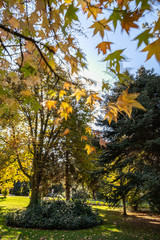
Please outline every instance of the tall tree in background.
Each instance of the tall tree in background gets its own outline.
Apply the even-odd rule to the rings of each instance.
[[[125,198],[127,198],[131,193],[133,200],[136,199],[137,203],[145,199],[156,208],[154,209],[160,210],[158,203],[160,199],[158,194],[160,186],[160,180],[159,176],[160,172],[160,127],[159,123],[160,113],[160,104],[159,106],[160,98],[160,78],[152,71],[148,71],[143,68],[139,69],[136,77],[130,87],[129,92],[131,93],[136,91],[140,93],[138,100],[146,109],[146,111],[137,110],[133,111],[131,120],[121,115],[118,124],[113,123],[109,126],[106,121],[102,121],[100,125],[104,127],[104,137],[108,139],[109,142],[101,157],[101,164],[106,170],[106,176],[108,176],[108,182],[109,186],[108,196],[114,203],[118,203],[121,198],[125,203]],[[123,86],[117,87],[113,90],[113,98],[115,98],[120,91],[126,87]],[[136,202],[132,202],[132,204],[136,204]],[[109,195],[112,192],[110,196]]]

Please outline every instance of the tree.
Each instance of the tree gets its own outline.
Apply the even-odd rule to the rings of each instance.
[[[46,0],[30,0],[26,1],[18,0],[4,0],[0,2],[0,30],[1,36],[0,41],[1,45],[0,49],[1,65],[0,75],[1,79],[0,84],[0,95],[2,115],[8,114],[5,120],[12,119],[7,125],[12,133],[12,139],[16,152],[17,150],[20,135],[16,133],[17,124],[16,116],[22,113],[25,115],[25,119],[29,124],[31,137],[29,144],[29,148],[31,142],[34,148],[29,150],[31,155],[33,150],[35,158],[40,162],[44,158],[43,151],[44,136],[47,129],[45,123],[49,123],[49,134],[54,132],[53,122],[48,121],[51,116],[50,111],[52,107],[58,118],[67,119],[72,108],[68,102],[61,103],[54,94],[54,91],[58,92],[60,100],[66,93],[65,89],[72,87],[73,96],[78,102],[81,97],[87,96],[87,92],[77,76],[81,69],[86,67],[85,57],[78,45],[76,39],[75,34],[80,32],[79,24],[77,28],[74,22],[78,22],[77,12],[80,7],[90,18],[91,14],[95,20],[92,26],[94,33],[100,32],[103,39],[104,31],[110,31],[110,26],[107,24],[112,22],[115,29],[119,20],[122,28],[129,32],[131,27],[137,28],[136,22],[148,11],[152,11],[150,7],[153,1],[149,0],[147,1],[137,0],[134,5],[136,8],[132,9],[133,0],[127,1],[105,1],[99,0],[96,6],[93,1],[82,0],[78,1],[78,6],[76,5],[77,1],[65,0],[66,1]],[[117,121],[118,113],[123,111],[130,117],[133,106],[142,109],[144,108],[135,100],[137,95],[132,95],[132,101],[129,100],[128,92],[125,92],[114,105],[109,102],[106,117],[110,123],[112,120]],[[143,51],[148,51],[148,59],[154,54],[159,62],[159,50],[159,18],[144,34],[146,47]],[[109,62],[111,71],[115,72],[120,80],[123,76],[120,72],[120,62],[124,59],[123,50],[118,50],[106,56],[105,60]],[[36,160],[34,160],[34,167],[40,169],[35,171],[35,177],[32,178],[32,185],[34,189],[31,199],[38,201],[39,182],[41,181],[41,174],[47,175],[46,171],[36,164]],[[101,100],[95,91],[90,91],[89,95],[86,99],[86,104],[91,107],[97,102]],[[45,97],[46,103],[44,108],[43,104],[43,89],[40,95],[39,85],[44,87],[49,81],[51,92]],[[103,50],[104,55],[106,53],[106,49],[110,49],[111,42],[103,42],[98,47],[99,51]],[[98,19],[101,13],[106,10],[111,10],[110,18]],[[13,84],[21,96],[13,97],[12,93],[13,89],[8,86],[8,84]],[[16,154],[21,169],[30,178],[31,176],[20,163],[20,156]],[[89,145],[84,146],[89,154],[95,149]],[[39,143],[35,142],[38,136],[37,130],[41,128],[40,133]],[[41,126],[37,125],[39,116],[36,111],[40,112]],[[33,115],[35,116],[34,130],[32,133],[32,127]],[[30,116],[27,108],[31,108],[34,114]],[[142,36],[139,36],[139,46],[142,42]],[[28,137],[26,136],[24,150],[26,148]],[[150,44],[147,42],[154,37],[154,41]],[[52,145],[52,139],[48,138],[49,144]],[[48,112],[46,119],[43,115]],[[21,112],[16,110],[21,107]],[[59,128],[56,128],[57,133]],[[57,137],[55,132],[55,138]]]
[[[81,135],[86,132],[85,128],[86,128],[91,117],[91,109],[80,99],[78,103],[73,97],[69,97],[73,93],[71,89],[71,85],[63,86],[65,85],[58,84],[54,90],[51,90],[54,80],[50,75],[45,75],[39,70],[39,75],[41,72],[41,82],[28,88],[24,82],[19,82],[19,84],[14,84],[6,79],[8,85],[6,89],[10,92],[10,96],[16,103],[17,108],[13,110],[11,118],[11,112],[6,109],[1,118],[2,122],[5,126],[2,131],[2,135],[3,145],[7,144],[10,146],[12,158],[18,162],[20,169],[23,173],[31,182],[31,186],[32,190],[31,195],[31,200],[30,204],[37,204],[40,199],[40,193],[42,193],[44,188],[49,189],[49,182],[55,178],[62,177],[62,164],[64,163],[63,159],[66,159],[65,166],[72,160],[72,164],[75,169],[79,164],[82,168],[81,160],[87,159],[87,154],[84,149],[87,141],[81,142]],[[67,197],[69,199],[69,189]],[[24,72],[22,72],[22,77],[24,76]],[[68,118],[70,114],[72,118]],[[66,172],[66,179],[68,176]],[[65,74],[62,71],[61,74]],[[66,170],[68,173],[67,167]]]
[[[159,122],[158,120],[160,116],[159,100],[160,92],[159,76],[153,73],[153,71],[148,71],[143,68],[139,69],[136,77],[130,87],[130,92],[139,92],[140,94],[138,98],[139,102],[146,108],[146,111],[137,110],[133,111],[132,119],[129,119],[124,116],[120,117],[118,124],[112,123],[109,128],[106,122],[101,122],[101,124],[104,128],[104,135],[108,140],[109,142],[101,157],[101,164],[105,167],[108,178],[107,182],[111,187],[112,194],[111,198],[116,204],[121,199],[127,198],[130,194],[133,199],[132,203],[137,209],[136,202],[137,204],[145,199],[153,203],[154,206],[155,193],[158,191],[160,185],[159,176],[160,167],[159,150]],[[113,98],[115,98],[120,91],[126,87],[122,86],[120,87],[116,86],[113,92]],[[157,201],[155,201],[155,208],[159,208]],[[156,199],[160,197],[156,193]]]
[[[37,69],[38,65],[45,71],[47,70],[54,80],[53,90],[59,82],[64,82],[63,78],[56,70],[57,65],[66,70],[72,75],[71,82],[77,83],[77,79],[73,78],[73,74],[78,74],[80,69],[86,67],[85,57],[78,45],[76,40],[75,33],[80,32],[79,24],[77,29],[75,23],[79,23],[77,14],[79,7],[88,17],[92,16],[94,20],[94,24],[90,27],[94,29],[94,34],[100,33],[103,40],[104,32],[110,31],[112,27],[115,31],[118,23],[128,34],[131,28],[138,28],[138,22],[141,18],[143,22],[143,16],[148,12],[154,11],[152,6],[157,6],[159,1],[146,0],[145,2],[141,0],[114,0],[110,1],[106,0],[98,0],[95,5],[95,1],[87,0],[80,0],[76,1],[68,0],[63,1],[49,0],[35,0],[37,1],[30,0],[25,2],[16,0],[10,1],[4,0],[0,2],[1,17],[0,15],[1,47],[1,83],[6,75],[6,73],[10,75],[12,83],[20,81],[18,71],[23,71],[25,79],[28,85],[35,84],[40,81]],[[158,61],[160,60],[159,55],[159,17],[155,22],[139,35],[135,40],[139,41],[138,46],[145,42],[146,46],[142,51],[148,51],[148,60],[151,56],[155,55]],[[111,43],[109,40],[99,43],[97,47],[99,52],[107,53],[104,61],[109,61],[109,68],[120,80],[125,77],[120,71],[120,62],[124,60],[123,49],[108,54]],[[127,111],[125,106],[126,102],[125,100],[122,105],[118,100],[115,105],[108,105],[108,113],[106,116],[109,121],[117,119],[117,112],[123,112],[130,115],[133,106],[131,103],[127,102]],[[90,98],[86,101],[92,105],[97,100],[97,96],[91,93]],[[76,89],[75,94],[81,93],[81,97],[84,93]],[[39,59],[36,63],[34,58]],[[104,15],[102,20],[100,14]],[[153,42],[148,42],[153,39]],[[128,113],[128,107],[130,112]]]

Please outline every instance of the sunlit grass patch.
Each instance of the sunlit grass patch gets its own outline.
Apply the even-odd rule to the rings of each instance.
[[[160,232],[160,228],[158,224],[160,221],[160,216],[150,216],[146,214],[130,213],[128,217],[123,216],[120,208],[110,208],[107,206],[93,206],[94,209],[97,209],[100,214],[104,219],[104,224],[90,229],[71,231],[73,230],[43,230],[31,229],[15,228],[7,227],[5,224],[4,217],[2,217],[1,213],[15,209],[19,209],[27,206],[29,202],[29,198],[25,197],[7,197],[5,200],[0,198],[0,232],[1,240],[159,240]]]

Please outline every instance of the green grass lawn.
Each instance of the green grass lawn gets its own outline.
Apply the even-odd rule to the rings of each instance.
[[[103,216],[104,220],[104,224],[100,226],[95,227],[91,229],[83,230],[72,231],[54,230],[45,230],[29,229],[15,228],[7,227],[5,224],[5,220],[2,214],[3,214],[7,211],[23,208],[27,206],[29,202],[29,198],[25,197],[8,197],[5,199],[0,196],[0,240],[10,240],[8,239],[17,240],[26,240],[24,239],[33,240],[88,240],[143,240],[160,240],[160,216],[155,216],[149,215],[142,213],[129,213],[129,217],[125,217],[121,215],[120,209],[111,209],[106,206],[94,206],[94,209],[98,209],[99,213]]]

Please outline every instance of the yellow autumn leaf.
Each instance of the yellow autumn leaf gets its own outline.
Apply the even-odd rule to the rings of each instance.
[[[26,97],[28,97],[32,95],[31,91],[28,89],[27,90],[23,90],[19,93],[22,95]]]
[[[66,111],[62,111],[61,113],[60,111],[60,116],[63,120],[63,117],[66,121],[68,119],[69,115]]]
[[[52,100],[48,100],[46,103],[45,107],[47,107],[50,111],[51,109],[52,108],[58,108],[56,107],[57,101]]]
[[[62,90],[59,92],[59,98],[63,98],[64,95],[66,95],[66,91]]]
[[[160,39],[159,39],[157,40],[152,43],[148,45],[142,50],[143,52],[148,51],[148,53],[146,61],[150,59],[154,54],[158,62],[160,62]]]
[[[68,128],[64,130],[66,131],[63,132],[63,135],[67,135],[70,131]]]
[[[109,123],[109,126],[111,124],[112,120],[116,122],[117,122],[117,114],[115,113],[116,112],[110,109],[109,110],[105,116],[103,120],[106,120],[107,119]]]
[[[112,120],[116,122],[117,122],[118,114],[123,112],[126,113],[131,119],[131,115],[133,107],[136,108],[140,109],[144,111],[145,111],[145,108],[136,100],[135,100],[139,95],[139,93],[128,93],[128,89],[124,91],[123,92],[118,98],[116,103],[109,103],[108,106],[108,111],[106,115],[105,116],[104,120],[107,119],[109,123],[110,124]]]
[[[66,102],[62,102],[60,106],[60,109],[64,109],[65,111],[65,109],[70,107],[71,105],[70,104]]]
[[[97,19],[97,15],[102,13],[102,8],[100,8],[100,4],[97,4],[93,5],[87,6],[89,7],[84,10],[88,15],[87,18],[90,18],[91,15],[94,19]]]
[[[71,85],[69,82],[65,82],[63,85],[63,89],[70,90],[68,89],[72,86]]]
[[[99,21],[95,21],[93,25],[90,26],[90,28],[94,28],[94,32],[93,35],[96,35],[99,31],[99,33],[103,39],[104,35],[104,31],[106,30],[111,31],[111,29],[109,25],[108,26],[109,21],[110,20],[108,20],[104,18],[105,19],[103,19]]]
[[[89,126],[85,128],[86,133],[89,133],[90,136],[92,131],[91,128]]]
[[[65,3],[69,4],[72,3],[72,0],[64,0],[65,2]]]
[[[88,140],[87,136],[81,136],[81,141],[85,140],[86,142]]]
[[[87,153],[88,155],[92,153],[94,151],[96,151],[95,147],[91,146],[88,144],[87,143],[84,149],[88,152]]]
[[[106,54],[108,48],[108,50],[111,50],[110,45],[113,43],[111,42],[102,42],[100,43],[95,47],[98,48],[98,54],[100,54],[100,52],[103,52],[103,54]]]
[[[91,94],[87,99],[86,104],[85,102],[86,106],[88,104],[91,106],[93,102]]]
[[[86,93],[85,89],[76,89],[76,91],[71,95],[72,97],[76,96],[77,104],[79,102],[80,98],[86,96]]]

